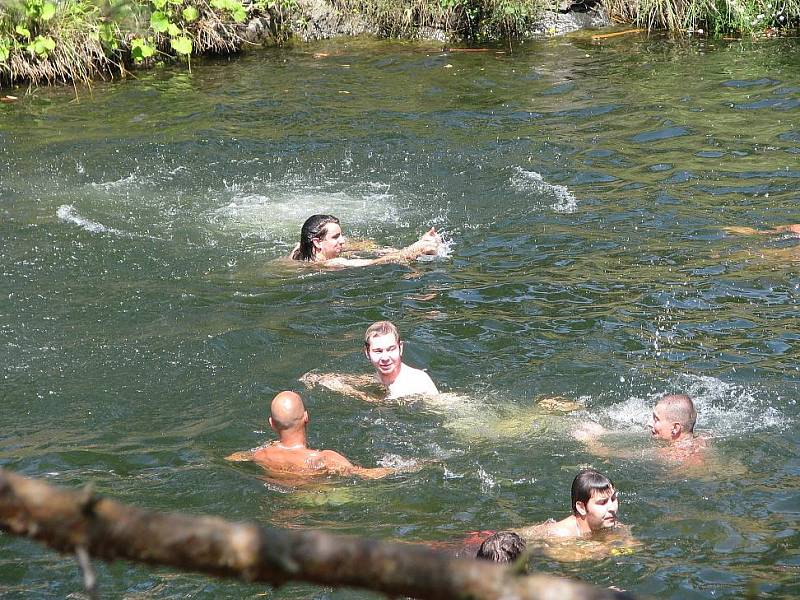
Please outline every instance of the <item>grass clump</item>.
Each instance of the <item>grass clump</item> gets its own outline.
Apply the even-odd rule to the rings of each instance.
[[[25,80],[35,83],[86,81],[115,72],[123,73],[131,66],[177,57],[189,60],[193,54],[235,52],[245,43],[241,34],[250,16],[263,16],[275,23],[280,21],[271,12],[294,0],[262,1],[245,3],[241,0],[0,0],[0,85]]]
[[[376,24],[381,34],[396,37],[413,37],[421,30],[427,28],[441,30],[447,37],[471,40],[481,40],[518,37],[531,27],[545,9],[552,8],[553,0],[331,0],[332,4],[341,11],[359,13]]]
[[[650,29],[663,29],[673,31],[707,32],[714,35],[732,34],[741,35],[755,35],[793,28],[797,28],[800,23],[800,0],[604,0],[604,4],[610,16],[615,19]]]

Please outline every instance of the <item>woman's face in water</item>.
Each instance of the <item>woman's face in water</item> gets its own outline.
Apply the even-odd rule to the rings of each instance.
[[[328,223],[325,227],[320,237],[314,239],[314,244],[316,249],[316,253],[326,260],[338,257],[343,248],[345,240],[340,225],[336,223]]]

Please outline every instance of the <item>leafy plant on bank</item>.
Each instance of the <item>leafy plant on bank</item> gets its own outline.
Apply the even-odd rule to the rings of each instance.
[[[242,0],[0,0],[0,84],[22,80],[34,82],[86,81],[117,70],[123,73],[128,66],[176,57],[188,58],[193,54],[210,52],[229,53],[238,50],[244,42],[240,34],[253,6],[243,4]]]

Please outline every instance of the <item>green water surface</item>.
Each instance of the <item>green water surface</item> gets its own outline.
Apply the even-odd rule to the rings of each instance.
[[[730,236],[725,226],[767,227],[800,221],[800,57],[796,40],[718,43],[629,36],[596,43],[581,36],[520,45],[512,52],[444,53],[431,44],[354,40],[248,53],[235,59],[137,73],[133,78],[81,88],[38,89],[13,105],[0,105],[0,360],[0,465],[62,486],[93,484],[99,492],[139,506],[400,540],[458,542],[468,531],[517,527],[568,514],[570,483],[580,465],[590,464],[612,476],[620,492],[621,516],[641,543],[634,553],[579,560],[535,559],[531,567],[660,598],[795,597],[800,594],[800,458],[798,446],[800,243],[786,236]],[[414,458],[439,460],[421,471],[376,481],[331,479],[296,488],[265,482],[252,466],[226,463],[223,456],[267,440],[266,403],[282,388],[302,391],[311,414],[310,441],[370,467]],[[309,370],[369,372],[359,347],[365,327],[379,318],[396,321],[406,340],[406,360],[427,371],[454,402],[372,406],[297,382]],[[281,268],[271,261],[290,250],[307,215],[337,214],[347,234],[399,247],[435,224],[449,241],[450,255],[409,267],[393,265],[324,273]],[[104,598],[233,597],[318,598],[372,597],[369,593],[291,585],[278,590],[120,563],[97,568]],[[697,400],[700,430],[712,437],[713,458],[703,469],[686,470],[654,460],[644,426],[654,399],[663,392],[688,392]],[[64,598],[83,590],[75,561],[5,534],[0,537],[0,591],[7,598]],[[571,438],[570,429],[591,417],[614,431],[607,444],[634,450],[618,457],[593,456]],[[536,409],[540,398],[554,395],[581,402],[586,409],[567,415]]]

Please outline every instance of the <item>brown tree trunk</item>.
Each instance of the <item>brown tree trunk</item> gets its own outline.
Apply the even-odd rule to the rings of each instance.
[[[277,585],[290,581],[301,581],[330,586],[348,586],[423,599],[445,598],[454,599],[584,600],[626,598],[630,595],[546,575],[519,576],[506,567],[469,559],[454,559],[427,547],[335,535],[316,531],[277,530],[246,523],[231,523],[218,518],[148,511],[94,496],[88,489],[81,491],[65,490],[0,469],[0,528],[11,533],[36,539],[61,552],[87,551],[90,556],[109,561],[121,559]]]

